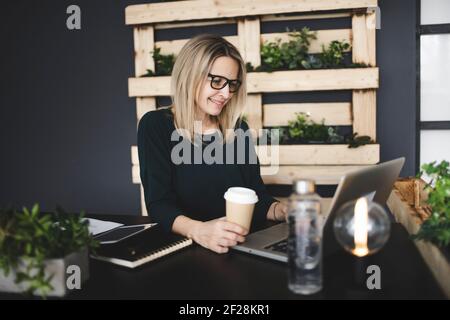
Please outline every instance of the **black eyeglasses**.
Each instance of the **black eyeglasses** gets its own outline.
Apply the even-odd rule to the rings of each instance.
[[[210,74],[208,74],[208,78],[212,79],[211,80],[210,84],[212,88],[216,90],[220,90],[224,88],[228,83],[229,86],[229,92],[232,93],[236,92],[239,88],[241,84],[241,80],[230,80],[224,77],[216,75]]]

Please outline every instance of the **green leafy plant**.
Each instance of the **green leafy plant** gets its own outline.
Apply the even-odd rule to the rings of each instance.
[[[322,52],[319,57],[320,63],[322,68],[338,68],[344,66],[344,52],[350,48],[350,44],[346,43],[347,42],[339,41],[335,40],[330,43],[326,49],[325,46],[322,46]]]
[[[316,33],[311,31],[305,26],[301,31],[293,31],[288,33],[290,41],[281,43],[281,39],[278,39],[274,42],[266,42],[261,45],[261,66],[257,68],[249,67],[246,69],[249,71],[263,71],[270,72],[274,70],[292,70],[301,68],[304,60],[308,57],[308,51],[311,40],[316,39]]]
[[[44,297],[53,289],[50,283],[53,275],[45,275],[45,259],[62,258],[71,253],[76,252],[83,248],[94,249],[99,245],[89,233],[88,222],[83,219],[83,215],[67,215],[62,209],[58,208],[56,214],[40,214],[39,205],[35,203],[31,211],[24,207],[22,211],[11,209],[0,210],[0,268],[7,277],[12,270],[17,270],[15,282],[25,284],[28,293],[32,294],[37,291]]]
[[[166,55],[161,54],[161,48],[156,47],[152,54],[155,64],[155,68],[156,72],[151,71],[153,70],[147,69],[147,74],[144,75],[144,77],[153,76],[166,76],[171,74],[173,69],[173,65],[174,65],[176,59],[174,54],[170,54]]]
[[[348,148],[357,148],[364,145],[369,144],[371,144],[376,143],[370,138],[372,137],[364,135],[362,136],[358,136],[358,133],[356,132],[352,134],[352,135],[348,140],[347,138],[347,143],[349,144]]]
[[[429,241],[441,247],[449,247],[450,243],[450,171],[449,162],[443,161],[438,164],[434,160],[434,162],[422,165],[422,170],[420,174],[421,177],[424,173],[433,179],[426,185],[425,190],[428,191],[428,198],[427,202],[430,206],[432,210],[431,215],[423,222],[419,231],[414,237],[413,239]]]
[[[289,134],[291,138],[296,139],[307,141],[319,141],[324,142],[328,140],[328,129],[324,124],[324,120],[320,123],[316,123],[310,119],[308,114],[303,113],[296,113],[296,119],[288,122],[289,126]]]
[[[326,127],[323,119],[321,123],[317,123],[310,119],[308,114],[304,113],[296,113],[296,117],[294,120],[288,121],[288,127],[276,127],[272,130],[268,132],[268,141],[277,141],[281,144],[315,143],[319,143],[342,144],[347,143],[349,148],[356,148],[368,144],[376,143],[368,136],[360,136],[356,133],[353,133],[350,137],[339,134],[335,127]]]

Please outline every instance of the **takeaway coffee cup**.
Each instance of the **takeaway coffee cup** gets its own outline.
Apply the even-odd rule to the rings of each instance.
[[[235,223],[240,225],[248,230],[250,229],[254,208],[255,204],[258,202],[258,198],[255,192],[251,189],[240,187],[232,187],[227,190],[224,196],[226,203],[226,217],[227,221]]]

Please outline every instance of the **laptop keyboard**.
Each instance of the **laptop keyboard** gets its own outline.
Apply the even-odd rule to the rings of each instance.
[[[270,246],[265,247],[265,249],[279,252],[284,253],[286,254],[287,252],[287,238],[286,238],[274,244],[268,245]]]

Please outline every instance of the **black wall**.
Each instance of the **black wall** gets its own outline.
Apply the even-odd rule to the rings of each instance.
[[[117,214],[138,214],[140,210],[139,188],[131,182],[130,146],[136,144],[136,127],[135,100],[127,97],[127,78],[134,74],[132,27],[125,26],[124,19],[125,6],[144,1],[86,0],[76,1],[56,0],[21,0],[2,5],[0,16],[1,55],[0,136],[0,207],[11,204],[19,207],[39,202],[44,210],[52,210],[58,203],[69,211],[82,211]],[[377,128],[382,161],[404,155],[408,160],[401,175],[414,175],[415,151],[415,9],[415,1],[405,0],[381,0],[382,29],[377,31],[377,62],[380,68],[380,88],[378,92]],[[82,13],[82,30],[69,32],[66,27],[66,8],[72,4],[80,5]],[[169,38],[175,34],[161,33],[158,37]],[[271,32],[277,26],[267,26]]]

